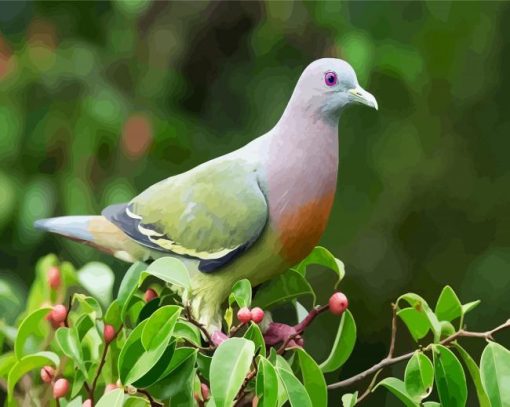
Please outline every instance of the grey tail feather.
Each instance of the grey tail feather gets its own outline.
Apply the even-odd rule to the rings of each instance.
[[[63,216],[65,217],[60,217],[41,219],[34,222],[34,227],[38,229],[47,231],[68,237],[73,239],[90,242],[93,240],[93,236],[88,229],[89,223],[93,216]]]

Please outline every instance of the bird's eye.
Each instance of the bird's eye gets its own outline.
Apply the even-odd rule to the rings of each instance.
[[[337,84],[337,76],[335,72],[330,72],[332,71],[325,73],[324,79],[327,86],[333,86]]]

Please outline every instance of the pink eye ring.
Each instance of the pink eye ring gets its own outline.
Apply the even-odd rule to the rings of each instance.
[[[335,72],[330,71],[325,73],[324,79],[327,86],[332,86],[336,85],[338,80],[337,76]]]

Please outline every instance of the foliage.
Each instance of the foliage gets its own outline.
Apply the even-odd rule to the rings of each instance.
[[[388,356],[364,372],[339,382],[327,384],[324,374],[338,370],[348,361],[356,341],[356,326],[352,312],[346,310],[338,320],[337,334],[326,360],[320,361],[309,352],[302,336],[317,316],[328,310],[329,305],[311,307],[294,326],[273,322],[267,316],[259,325],[253,322],[233,323],[234,310],[252,307],[252,288],[247,280],[237,281],[226,304],[225,331],[218,342],[196,320],[183,298],[189,298],[189,277],[184,267],[175,259],[163,258],[148,266],[141,263],[133,264],[123,277],[117,296],[112,301],[112,284],[96,287],[92,282],[99,277],[105,283],[113,280],[108,267],[98,263],[92,263],[77,271],[67,263],[60,263],[53,254],[40,259],[36,267],[36,280],[25,311],[19,316],[15,326],[1,325],[0,336],[5,350],[0,358],[0,377],[7,392],[7,406],[21,405],[26,396],[45,405],[79,406],[87,399],[97,406],[192,405],[221,407],[254,403],[259,406],[274,407],[283,405],[323,407],[328,405],[328,389],[356,387],[358,391],[341,395],[342,406],[354,406],[383,386],[407,406],[466,406],[468,387],[473,387],[480,406],[510,406],[506,388],[510,375],[510,351],[492,340],[494,334],[510,326],[510,321],[488,332],[468,332],[464,326],[465,317],[479,302],[462,304],[451,287],[444,287],[433,310],[422,297],[411,292],[400,296],[393,306],[392,334]],[[306,280],[306,267],[313,262],[336,272],[339,284],[344,276],[343,264],[322,248],[317,248],[300,265],[259,289],[254,298],[272,299],[263,303],[267,314],[270,307],[284,303],[296,305],[296,316],[303,306],[298,299],[314,296],[311,284],[283,284],[300,276]],[[395,357],[398,318],[418,345],[417,350]],[[489,340],[480,358],[471,356],[459,343],[464,336]],[[404,378],[388,377],[378,381],[378,375],[385,367],[407,360]],[[56,268],[64,274],[57,284],[48,278],[49,270]],[[67,299],[67,313],[60,318],[53,307]],[[364,392],[359,391],[360,383],[369,377],[372,381]],[[53,383],[63,378],[64,382],[60,394]],[[151,289],[157,296],[145,297],[142,292]]]

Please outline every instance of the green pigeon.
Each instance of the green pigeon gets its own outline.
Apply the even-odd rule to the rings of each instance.
[[[104,209],[101,216],[69,216],[38,220],[34,226],[90,245],[128,262],[145,261],[164,256],[176,257],[185,264],[191,276],[192,288],[189,299],[193,314],[211,331],[221,328],[221,306],[236,281],[246,278],[255,286],[283,272],[306,257],[318,242],[326,227],[336,190],[338,166],[338,126],[341,113],[348,104],[359,103],[378,109],[376,98],[359,86],[353,67],[341,59],[325,58],[313,62],[304,70],[280,119],[271,130],[235,151],[202,164],[188,171],[160,181],[126,203],[111,205]]]

